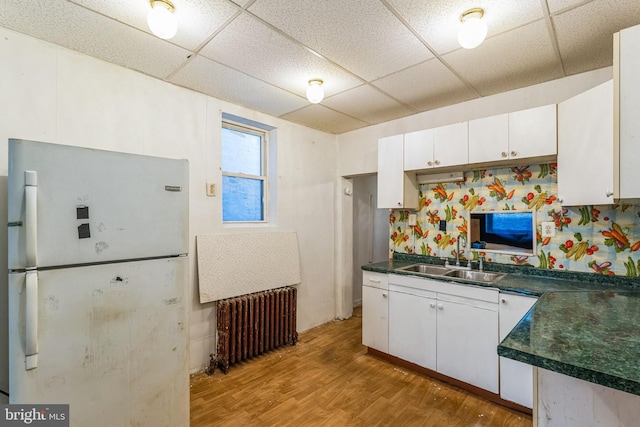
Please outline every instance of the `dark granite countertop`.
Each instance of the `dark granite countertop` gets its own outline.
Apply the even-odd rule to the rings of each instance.
[[[640,364],[638,360],[640,353],[640,291],[576,291],[572,292],[550,292],[543,295],[535,305],[503,341],[498,347],[498,354],[505,357],[640,396]]]
[[[485,285],[472,282],[466,283],[495,288],[504,291],[539,296],[538,302],[498,346],[498,355],[640,396],[640,363],[636,362],[640,355],[640,280],[633,278],[537,269],[530,267],[487,263],[484,270],[507,273],[504,278],[495,283]],[[398,255],[392,260],[362,266],[363,270],[385,273],[404,274],[425,277],[419,274],[395,270],[416,263],[445,264],[441,259],[414,255]],[[431,276],[436,280],[454,281],[453,279]]]

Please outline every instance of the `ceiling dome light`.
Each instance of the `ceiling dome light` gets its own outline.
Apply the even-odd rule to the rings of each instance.
[[[323,81],[320,79],[313,79],[308,82],[309,86],[306,93],[308,101],[315,104],[322,102],[324,96]]]
[[[484,14],[484,10],[480,8],[473,8],[464,12],[460,17],[462,24],[458,32],[458,42],[463,48],[472,49],[480,45],[484,40],[487,34],[487,25],[482,19]]]
[[[177,34],[177,21],[174,13],[175,9],[174,5],[168,0],[150,0],[151,8],[147,16],[148,25],[153,34],[162,39],[171,39]]]

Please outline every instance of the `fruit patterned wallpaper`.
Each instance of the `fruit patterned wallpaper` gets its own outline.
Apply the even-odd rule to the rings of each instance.
[[[519,256],[484,252],[486,260],[500,263],[523,264],[541,268],[633,276],[640,276],[640,206],[618,205],[562,207],[557,198],[557,184],[556,163],[495,169],[477,170],[465,173],[463,182],[421,185],[416,227],[408,226],[409,211],[396,209],[390,211],[390,257],[394,252],[409,253],[441,257],[455,257],[457,237],[461,235],[467,237],[467,227],[465,211],[492,210],[536,210],[537,232],[537,253],[533,256]],[[541,222],[550,221],[555,223],[556,236],[541,238]],[[476,259],[478,254],[461,252],[461,259]],[[447,221],[447,228],[445,232],[437,230],[441,218]]]

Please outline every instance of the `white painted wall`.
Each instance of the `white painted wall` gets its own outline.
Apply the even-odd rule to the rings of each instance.
[[[151,78],[142,74],[123,68],[4,29],[0,29],[0,178],[7,175],[7,138],[18,138],[174,158],[187,158],[190,163],[190,281],[188,285],[192,306],[190,319],[191,371],[199,370],[207,364],[215,343],[215,309],[213,303],[201,305],[198,300],[195,236],[201,234],[277,231],[296,231],[299,240],[302,283],[298,288],[298,330],[303,331],[335,319],[334,274],[334,228],[336,137],[231,104]],[[205,197],[205,182],[221,184],[220,159],[220,123],[222,111],[278,128],[278,188],[277,225],[269,227],[229,228],[221,226],[221,197]],[[6,269],[6,231],[3,227],[0,245],[0,268]],[[0,274],[0,289],[6,289],[6,274]]]
[[[601,69],[487,97],[481,98],[375,125],[338,135],[338,176],[353,176],[377,172],[377,142],[379,138],[452,124],[459,122],[556,103],[567,99],[612,78],[612,67]]]

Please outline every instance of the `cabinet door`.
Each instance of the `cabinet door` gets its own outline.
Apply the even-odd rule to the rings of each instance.
[[[517,403],[532,409],[533,401],[533,369],[531,365],[526,364],[510,359],[500,357],[500,395],[503,399]],[[502,341],[508,334],[526,314],[535,303],[538,298],[509,294],[500,293],[499,319],[500,341]]]
[[[378,170],[377,174],[378,208],[393,208],[402,207],[402,199],[404,179],[403,162],[403,134],[390,137],[382,138],[378,140]]]
[[[389,291],[389,354],[430,369],[436,370],[436,299],[401,292]]]
[[[552,156],[557,154],[557,108],[555,104],[509,113],[508,134],[509,132],[509,158],[514,159],[548,156]]]
[[[377,175],[378,201],[378,208],[398,208],[417,209],[418,205],[418,191],[415,173],[404,173],[404,153],[403,134],[390,137],[382,138],[378,140],[378,171]]]
[[[477,163],[508,159],[509,155],[509,141],[508,114],[503,114],[469,121],[469,163]]]
[[[425,169],[434,167],[433,151],[434,133],[433,128],[405,134],[404,137],[404,171]]]
[[[498,357],[497,353],[498,337],[498,310],[491,310],[457,302],[439,300],[437,304],[437,371],[443,374],[497,394],[499,390],[498,377]]]
[[[614,66],[614,77],[616,81],[616,98],[618,109],[615,120],[618,133],[619,155],[619,198],[634,199],[640,198],[640,187],[638,183],[640,179],[640,169],[638,165],[640,158],[640,113],[640,99],[638,95],[640,88],[640,55],[638,55],[638,47],[640,43],[640,24],[620,31],[617,43],[618,47],[615,51]]]
[[[370,347],[388,354],[388,290],[370,287],[368,286],[363,286],[362,315],[362,339],[363,345]]]
[[[433,129],[434,133],[434,167],[466,165],[469,163],[468,148],[468,121],[454,124]]]
[[[614,176],[613,124],[613,82],[609,81],[558,104],[558,195],[562,204],[567,206],[609,204],[613,203]]]

